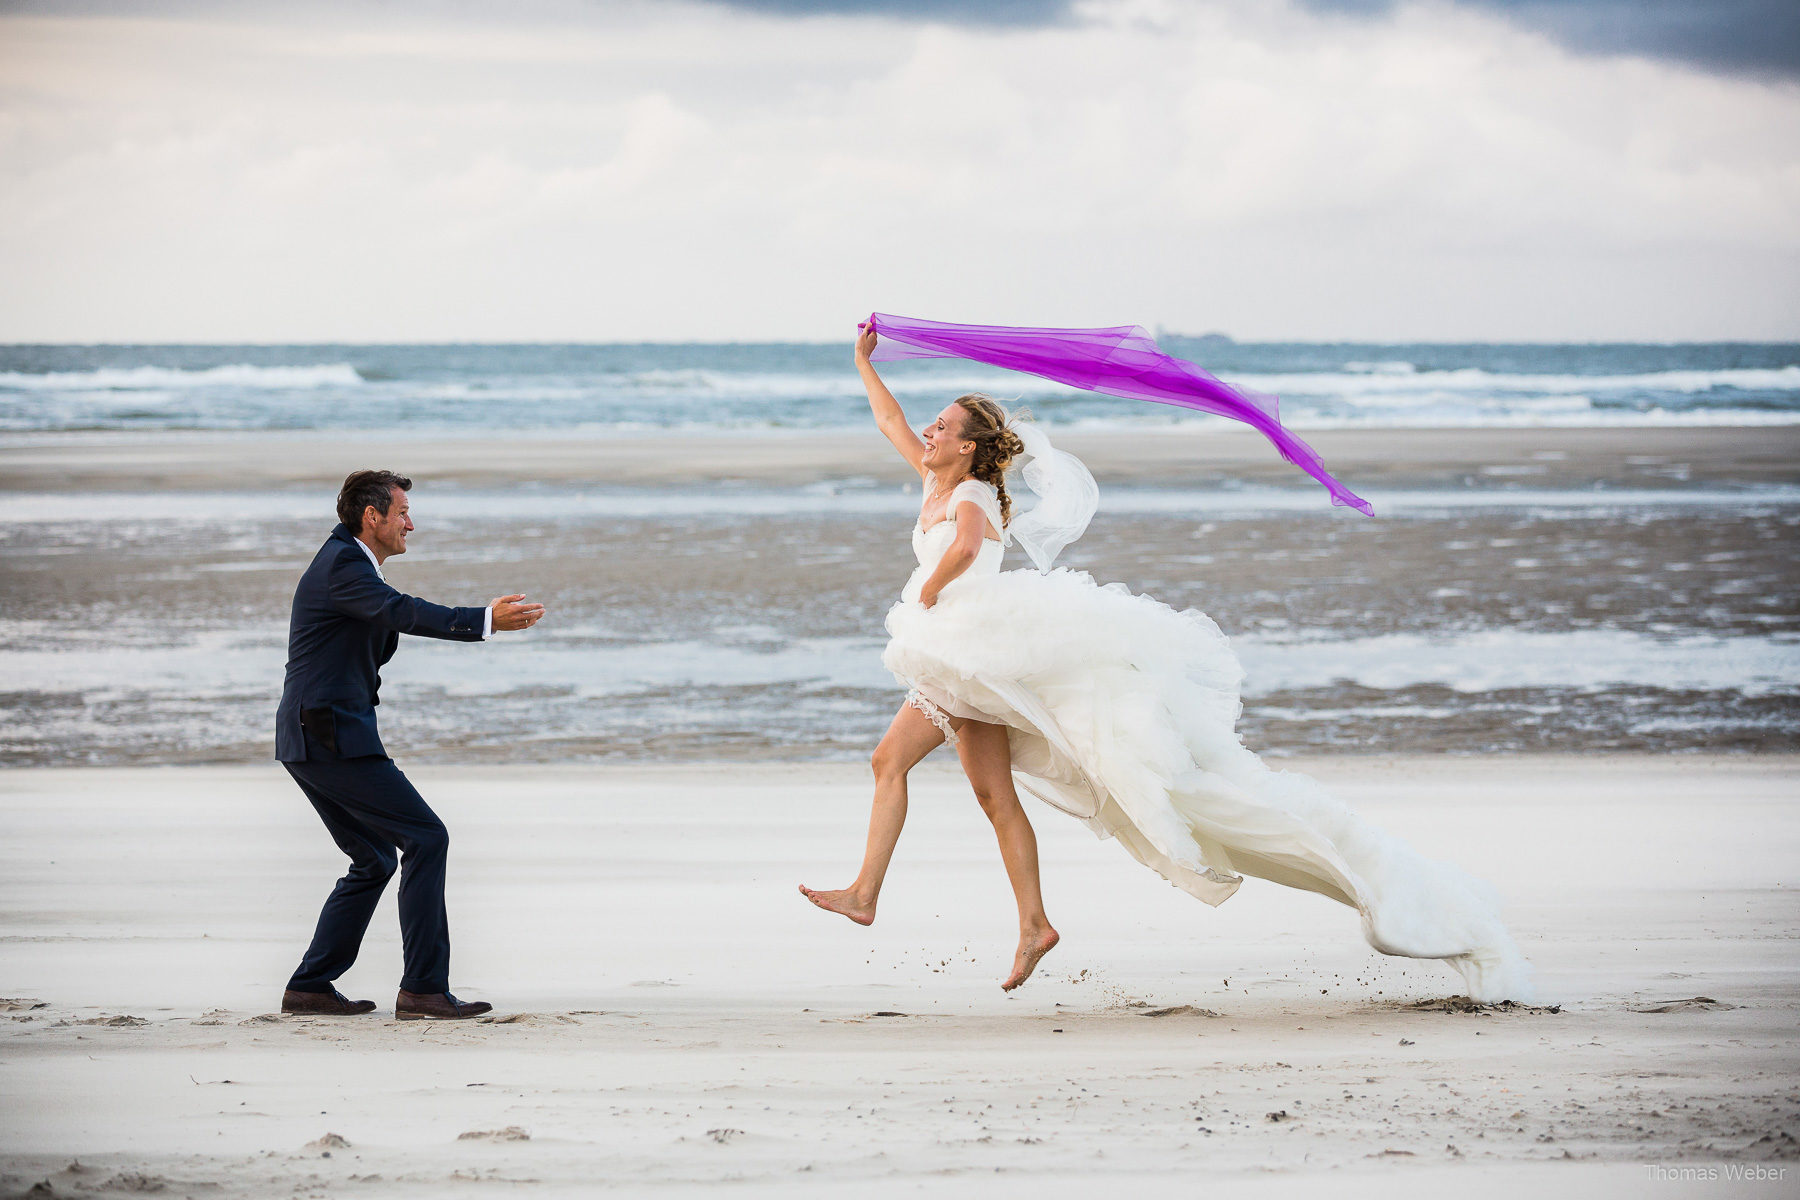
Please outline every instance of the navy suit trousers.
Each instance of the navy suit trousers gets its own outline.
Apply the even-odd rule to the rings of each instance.
[[[404,973],[399,987],[415,993],[440,993],[448,991],[450,947],[445,897],[448,830],[391,759],[384,756],[339,758],[307,735],[307,760],[283,763],[308,798],[334,839],[350,860],[349,870],[337,883],[323,906],[311,945],[287,986],[294,991],[324,993],[354,963],[373,912],[389,879],[400,869],[399,914],[403,940]]]

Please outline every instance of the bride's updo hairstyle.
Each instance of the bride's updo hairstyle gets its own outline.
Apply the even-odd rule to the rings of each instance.
[[[968,393],[954,400],[965,412],[961,439],[976,443],[969,475],[994,487],[998,495],[1003,524],[1010,521],[1011,499],[1005,486],[1005,473],[1024,448],[1021,439],[1008,425],[1008,415],[998,402],[983,393]]]

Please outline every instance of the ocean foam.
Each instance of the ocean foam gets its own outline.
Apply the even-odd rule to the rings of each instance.
[[[1628,391],[1692,395],[1720,389],[1747,391],[1800,391],[1800,367],[1675,370],[1627,374],[1567,374],[1497,373],[1475,368],[1420,371],[1410,362],[1348,362],[1338,371],[1267,373],[1222,371],[1217,374],[1228,382],[1279,396],[1339,397],[1353,403],[1383,397],[1430,395],[1547,396]],[[603,376],[604,382],[662,392],[677,390],[771,396],[798,395],[863,395],[859,379],[852,373],[740,372],[710,368],[658,368]],[[898,364],[890,364],[883,378],[896,390],[926,388],[947,393],[977,390],[1003,397],[1024,394],[1080,396],[1087,393],[1034,377],[1001,371],[939,369],[928,374],[911,373]]]
[[[1506,689],[1647,687],[1739,692],[1748,695],[1800,691],[1800,640],[1792,637],[1695,635],[1670,638],[1617,630],[1538,632],[1497,629],[1448,637],[1401,633],[1354,639],[1291,640],[1245,635],[1230,639],[1246,668],[1246,690],[1251,695],[1322,688],[1344,682],[1384,691],[1420,685],[1440,685],[1465,694]]]
[[[672,688],[798,685],[814,688],[891,689],[893,677],[880,667],[880,641],[866,638],[818,638],[747,644],[733,637],[661,642],[597,642],[544,630],[522,639],[500,637],[473,655],[466,646],[414,638],[382,673],[384,694],[390,701],[423,691],[459,697],[504,695],[521,688],[565,689],[576,698],[602,698]],[[180,645],[83,645],[0,652],[0,672],[7,676],[7,689],[118,700],[135,696],[216,698],[268,695],[270,716],[281,687],[285,650],[285,633],[220,631],[193,636]]]
[[[791,488],[715,487],[505,491],[420,486],[412,496],[413,511],[422,522],[504,522],[528,505],[539,519],[652,519],[679,517],[766,517],[822,515],[911,517],[918,510],[917,490],[899,487],[843,486],[827,483]],[[257,492],[59,493],[0,492],[0,523],[11,525],[104,525],[158,522],[238,527],[248,520],[316,522],[323,533],[333,519],[334,492],[261,491]],[[1800,486],[1775,485],[1741,489],[1559,489],[1504,487],[1463,489],[1371,490],[1363,492],[1381,517],[1432,517],[1454,511],[1498,510],[1553,514],[1559,517],[1608,517],[1623,511],[1678,513],[1695,509],[1749,510],[1800,506]],[[1339,519],[1364,519],[1348,510],[1335,509],[1317,488],[1217,490],[1111,487],[1101,489],[1102,515],[1183,514],[1213,517],[1251,517],[1273,513],[1312,512]]]
[[[1800,409],[1754,409],[1723,407],[1675,409],[1594,408],[1590,397],[1555,398],[1540,405],[1529,400],[1504,407],[1475,407],[1464,404],[1429,406],[1370,404],[1351,414],[1331,415],[1295,407],[1283,409],[1283,424],[1293,431],[1312,432],[1360,429],[1457,429],[1778,427],[1800,424]],[[1157,432],[1205,434],[1243,430],[1241,423],[1208,415],[1176,416],[1177,409],[1155,412],[1125,410],[1105,416],[1086,416],[1048,426],[1053,434],[1058,427],[1081,432],[1141,433],[1153,429]]]
[[[1723,389],[1746,391],[1800,391],[1800,366],[1706,370],[1674,370],[1618,375],[1493,373],[1477,368],[1421,371],[1379,370],[1349,370],[1350,365],[1395,367],[1400,364],[1346,364],[1346,371],[1232,375],[1228,381],[1282,396],[1336,396],[1352,401],[1362,396],[1427,392],[1466,395],[1556,395],[1629,391],[1694,394]]]
[[[495,436],[742,434],[869,427],[862,387],[843,346],[791,344],[731,345],[358,346],[355,350],[325,347],[0,347],[0,429],[13,435],[47,431],[352,430],[392,437],[468,434]],[[1228,349],[1194,346],[1197,363],[1227,381],[1281,397],[1285,424],[1300,431],[1363,427],[1493,428],[1777,425],[1800,423],[1800,346],[1246,346]],[[1050,428],[1209,432],[1223,423],[1184,410],[1096,395],[1027,375],[954,359],[893,363],[883,374],[913,419],[922,422],[960,392],[982,391],[1032,411]],[[521,409],[500,429],[493,420],[494,404]]]
[[[1433,684],[1465,695],[1509,689],[1607,689],[1625,686],[1762,695],[1800,693],[1800,639],[1792,636],[1661,636],[1618,630],[1551,632],[1491,629],[1458,635],[1391,634],[1360,638],[1271,638],[1259,635],[1233,635],[1231,645],[1245,666],[1247,698],[1352,684],[1382,692]],[[786,638],[771,629],[760,639],[745,639],[742,630],[721,629],[705,639],[630,642],[539,630],[528,638],[499,638],[473,655],[464,647],[415,638],[383,673],[384,689],[392,699],[427,693],[461,697],[504,695],[521,688],[563,689],[574,699],[613,697],[672,688],[800,686],[809,689],[888,690],[895,684],[880,662],[882,640],[862,637]],[[174,646],[83,639],[69,645],[0,652],[0,667],[10,690],[124,699],[135,695],[220,698],[267,695],[271,714],[281,681],[285,637],[276,630],[202,633]]]
[[[351,363],[301,366],[261,366],[235,364],[192,370],[149,366],[129,368],[106,368],[84,371],[34,373],[12,371],[0,372],[0,390],[31,391],[126,391],[232,387],[288,390],[361,385],[364,381]]]

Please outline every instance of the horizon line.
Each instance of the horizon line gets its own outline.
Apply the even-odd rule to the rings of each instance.
[[[602,340],[576,339],[534,340],[452,338],[375,340],[318,339],[312,340],[60,340],[0,341],[0,351],[17,349],[136,348],[288,348],[573,347],[692,346],[851,346],[853,339],[636,339]],[[1168,331],[1152,331],[1157,340],[1207,341],[1223,345],[1246,346],[1306,345],[1311,346],[1585,346],[1596,347],[1623,346],[1800,346],[1800,333],[1788,338],[1689,338],[1609,339],[1587,338],[1553,339],[1532,338],[1498,339],[1237,338],[1218,332],[1191,334]]]

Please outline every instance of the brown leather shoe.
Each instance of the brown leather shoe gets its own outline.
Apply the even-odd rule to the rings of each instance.
[[[492,1010],[492,1005],[486,1002],[461,1002],[451,993],[419,994],[402,989],[398,993],[395,1008],[395,1018],[402,1020],[422,1019],[441,1020],[467,1019],[485,1014]]]
[[[333,988],[330,992],[322,993],[303,992],[290,989],[284,991],[281,1010],[285,1014],[325,1015],[343,1016],[362,1014],[374,1011],[376,1007],[375,1001],[365,1000],[351,1001]]]

